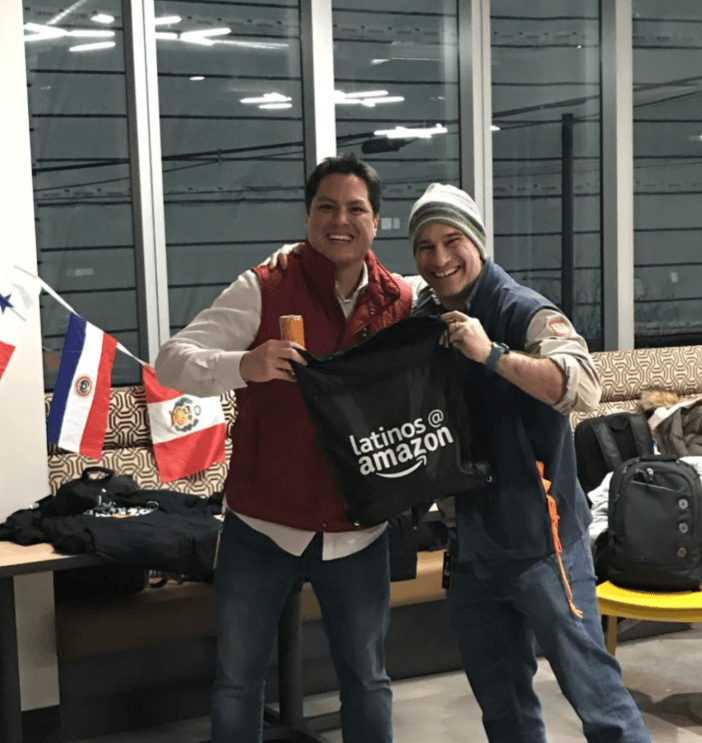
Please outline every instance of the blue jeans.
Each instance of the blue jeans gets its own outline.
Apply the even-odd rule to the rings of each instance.
[[[218,633],[216,677],[213,692],[212,743],[261,743],[265,681],[270,664],[281,612],[291,589],[303,580],[310,580],[321,607],[323,621],[340,686],[342,732],[345,743],[390,743],[392,739],[392,691],[384,665],[384,645],[390,618],[388,537],[387,532],[362,551],[343,558],[325,561],[321,559],[322,535],[318,534],[300,557],[285,552],[266,536],[252,529],[233,514],[227,513],[214,584]]]
[[[584,614],[581,620],[570,611],[556,555],[537,560],[456,562],[448,602],[453,630],[459,642],[468,679],[482,710],[484,726],[490,743],[545,743],[546,737],[539,699],[533,688],[533,677],[537,669],[534,646],[535,638],[552,668],[561,690],[581,719],[585,736],[590,743],[650,743],[650,738],[635,702],[623,684],[619,663],[606,651],[595,591],[595,580],[587,534],[562,552],[563,563],[573,592],[574,603]]]

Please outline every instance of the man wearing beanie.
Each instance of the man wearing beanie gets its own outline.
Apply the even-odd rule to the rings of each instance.
[[[449,341],[461,354],[460,368],[468,401],[475,412],[474,440],[482,442],[494,474],[487,507],[471,507],[470,495],[456,498],[456,538],[452,543],[451,585],[447,597],[453,631],[460,645],[466,674],[482,711],[485,730],[490,743],[546,742],[540,703],[532,684],[536,670],[535,641],[550,663],[562,691],[582,721],[585,738],[592,743],[642,743],[651,741],[636,705],[623,684],[619,664],[606,650],[598,609],[587,528],[592,516],[577,477],[569,412],[593,410],[602,391],[585,342],[565,316],[545,297],[518,283],[485,255],[485,231],[479,209],[467,193],[451,185],[431,184],[411,209],[409,233],[419,272],[429,286],[420,294],[414,314],[438,315],[447,324]]]

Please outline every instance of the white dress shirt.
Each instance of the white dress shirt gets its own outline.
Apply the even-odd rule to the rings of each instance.
[[[240,361],[259,331],[262,308],[262,296],[259,280],[254,271],[250,270],[240,275],[215,301],[211,307],[200,312],[189,325],[166,342],[161,348],[155,366],[158,378],[165,385],[197,396],[211,396],[248,386],[240,374]],[[346,532],[324,532],[322,560],[341,558],[362,550],[380,536],[387,527],[385,523],[374,527]],[[235,514],[249,526],[271,538],[280,548],[293,555],[301,555],[317,532],[303,530],[239,514]],[[368,272],[364,263],[359,285],[347,300],[336,294],[346,319],[351,316],[358,298],[368,284]],[[417,295],[416,288],[424,284],[420,277],[412,277],[413,295]]]

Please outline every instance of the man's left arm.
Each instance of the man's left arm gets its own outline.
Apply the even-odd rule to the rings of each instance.
[[[525,353],[542,359],[551,361],[558,369],[564,381],[561,395],[554,402],[548,401],[558,411],[565,414],[575,411],[587,412],[595,409],[600,400],[602,389],[592,358],[585,341],[565,316],[557,310],[545,309],[536,313],[529,326],[527,333]]]
[[[600,400],[601,388],[593,362],[585,341],[576,331],[568,319],[556,310],[545,309],[537,312],[528,327],[524,352],[510,351],[499,358],[495,371],[527,393],[564,414],[574,410],[587,411],[594,409]],[[442,315],[449,327],[449,340],[467,356],[480,363],[485,363],[492,349],[492,344],[478,319],[455,312]]]

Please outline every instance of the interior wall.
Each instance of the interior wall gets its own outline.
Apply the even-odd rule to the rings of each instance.
[[[0,99],[3,103],[3,135],[0,139],[0,201],[0,263],[15,264],[35,274],[37,270],[27,99],[27,83],[24,66],[17,63],[24,55],[22,4],[20,0],[4,0],[0,5]],[[49,492],[45,425],[39,308],[37,304],[29,313],[15,352],[0,383],[0,407],[3,423],[0,427],[0,521],[16,510],[26,507]],[[16,578],[15,582],[22,706],[25,710],[58,704],[58,674],[55,653],[51,645],[53,637],[53,587],[44,575]]]
[[[0,99],[3,103],[3,135],[0,139],[0,201],[0,262],[21,267],[35,274],[37,270],[27,99],[27,84],[24,66],[16,64],[24,54],[22,6],[20,0],[10,0],[0,5]],[[0,408],[4,425],[0,426],[0,519],[48,494],[48,468],[46,456],[43,388],[39,310],[37,305],[29,314],[15,352],[0,383]]]

